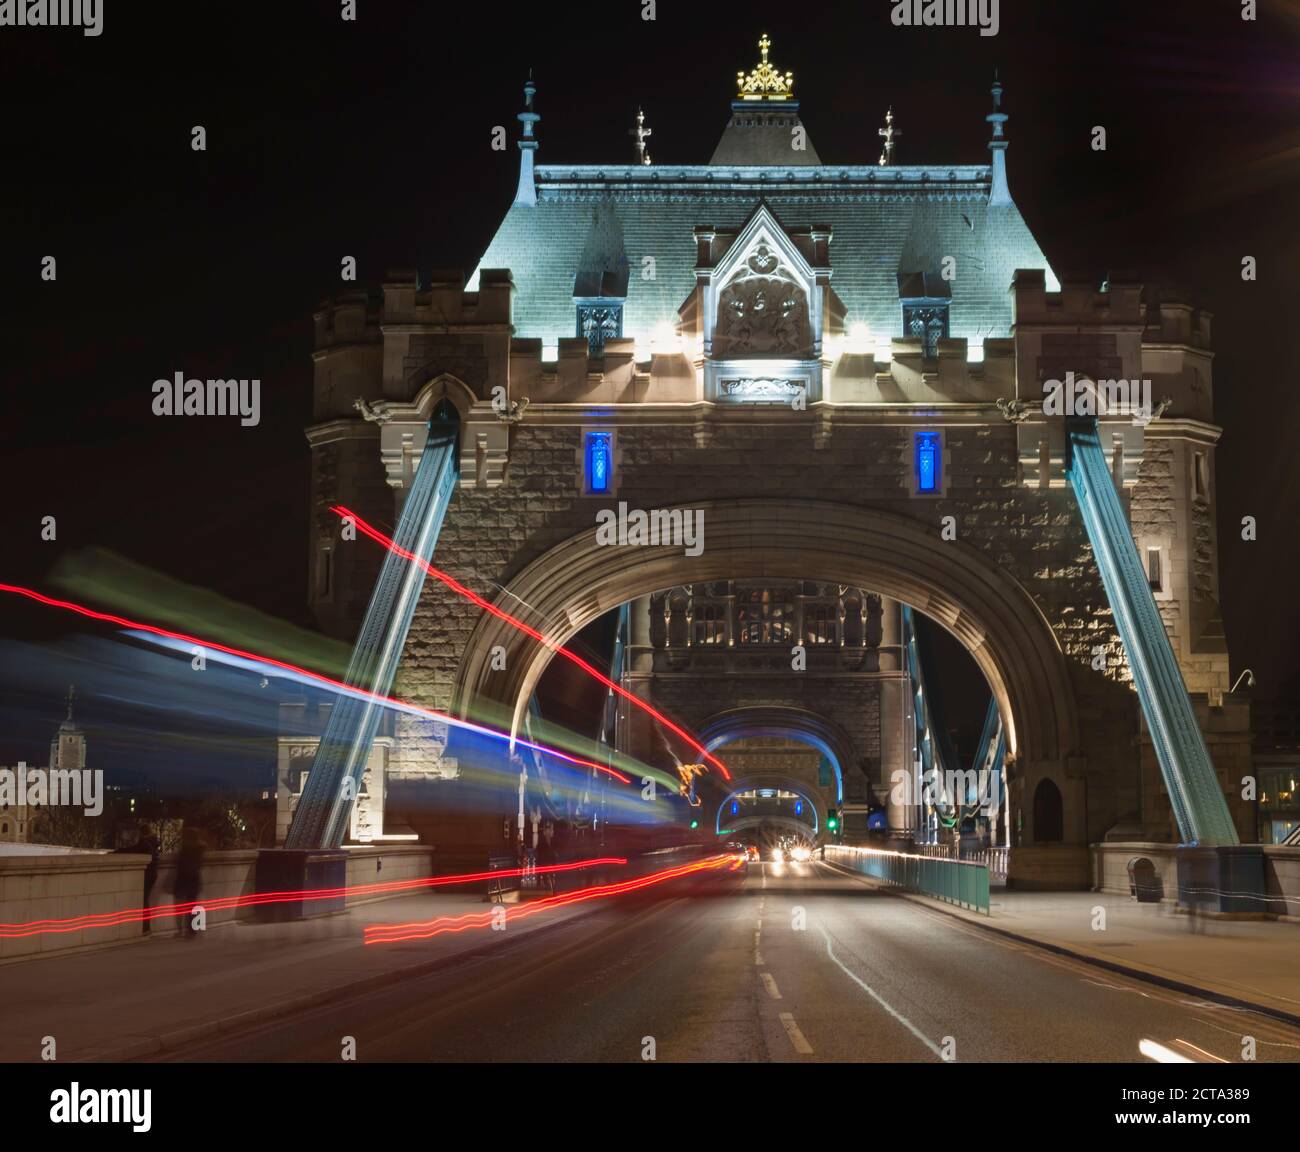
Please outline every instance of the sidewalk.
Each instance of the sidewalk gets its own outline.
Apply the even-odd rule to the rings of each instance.
[[[1214,920],[1179,914],[1169,904],[1140,904],[1126,896],[1095,892],[1020,892],[994,889],[990,915],[972,912],[932,898],[890,889],[902,897],[946,913],[984,929],[1173,988],[1239,1006],[1255,1007],[1300,1026],[1300,926],[1286,922]],[[1105,929],[1093,930],[1096,908],[1105,909]]]
[[[599,902],[559,908],[509,924],[505,931],[478,928],[425,940],[364,946],[364,927],[486,912],[493,907],[479,894],[427,893],[362,904],[337,917],[283,924],[237,922],[219,926],[194,940],[179,939],[171,926],[156,922],[153,935],[119,947],[21,961],[0,969],[6,995],[0,1014],[0,1062],[40,1061],[43,1037],[53,1036],[59,1061],[144,1059],[183,1044],[408,978],[569,921],[599,907]]]

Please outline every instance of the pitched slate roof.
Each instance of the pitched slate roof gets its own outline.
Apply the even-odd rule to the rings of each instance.
[[[692,229],[698,225],[737,230],[764,201],[789,231],[827,224],[834,233],[830,244],[831,286],[847,308],[847,324],[867,323],[876,336],[902,335],[899,279],[917,273],[940,274],[944,256],[956,257],[955,279],[951,280],[950,335],[974,340],[1010,335],[1012,274],[1017,268],[1044,269],[1051,289],[1056,278],[1015,205],[989,207],[990,166],[927,167],[915,166],[545,166],[536,168],[537,204],[512,206],[471,278],[469,289],[477,289],[479,269],[510,269],[516,286],[513,312],[517,335],[551,341],[576,334],[575,286],[618,282],[627,273],[624,335],[649,335],[659,324],[675,322],[677,310],[694,288],[697,251]],[[653,279],[646,278],[646,257],[653,257]]]
[[[798,115],[798,102],[792,101],[787,105],[751,104],[736,100],[733,104],[733,114],[720,139],[710,160],[711,165],[733,165],[820,166],[821,162]],[[802,134],[801,147],[795,149],[793,142],[796,133]]]

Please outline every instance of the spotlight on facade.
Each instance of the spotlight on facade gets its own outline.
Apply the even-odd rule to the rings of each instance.
[[[864,323],[856,323],[851,326],[845,343],[844,349],[848,354],[863,355],[871,354],[873,347],[872,333],[868,325]]]
[[[682,352],[682,342],[675,328],[669,322],[661,322],[655,326],[651,335],[651,349],[654,354],[661,355],[676,355]]]

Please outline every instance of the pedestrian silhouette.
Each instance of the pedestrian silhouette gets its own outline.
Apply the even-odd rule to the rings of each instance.
[[[553,839],[554,834],[552,825],[548,823],[543,827],[536,850],[536,859],[539,872],[540,886],[553,893],[555,889],[555,872],[542,872],[541,869],[549,867],[556,863],[556,855]]]
[[[159,867],[160,845],[157,837],[145,831],[140,837],[134,849],[135,854],[147,855],[151,858],[144,872],[143,906],[148,910],[152,890],[157,878]],[[151,931],[151,920],[146,918],[143,923],[143,932],[148,935]]]
[[[201,873],[205,850],[197,829],[187,827],[183,830],[181,847],[177,855],[176,866],[175,894],[177,903],[181,905],[191,905],[198,900],[201,888]],[[177,911],[181,919],[180,934],[188,939],[196,936],[191,907],[184,907]]]

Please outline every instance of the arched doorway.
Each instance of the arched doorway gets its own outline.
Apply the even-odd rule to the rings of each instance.
[[[1038,784],[1034,792],[1033,807],[1033,834],[1036,843],[1057,843],[1064,839],[1064,809],[1060,790],[1052,780],[1044,778]]]

